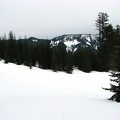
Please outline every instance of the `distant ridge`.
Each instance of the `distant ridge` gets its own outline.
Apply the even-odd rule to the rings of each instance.
[[[54,39],[40,39],[33,37],[28,38],[28,40],[27,40],[29,44],[39,44],[46,41],[50,41],[51,46],[56,46],[60,43],[58,42],[63,42],[66,46],[67,51],[70,50],[70,51],[74,51],[81,47],[90,47],[92,49],[97,50],[97,46],[98,42],[97,43],[98,36],[93,34],[67,34],[59,36],[52,38]]]

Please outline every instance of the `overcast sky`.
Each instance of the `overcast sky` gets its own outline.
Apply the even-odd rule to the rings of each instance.
[[[0,0],[0,36],[2,36],[5,32],[8,36],[9,31],[13,31],[16,35],[18,38],[19,36],[23,37],[26,35],[27,37],[34,36],[40,38],[51,38],[64,34],[91,34],[89,33],[94,34],[98,31],[95,30],[95,21],[97,18],[99,12],[106,12],[110,17],[109,16],[110,23],[114,26],[118,24],[119,26],[120,24],[120,0]]]

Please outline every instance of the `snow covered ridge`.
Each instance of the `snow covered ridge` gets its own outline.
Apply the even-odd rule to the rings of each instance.
[[[80,47],[90,47],[94,49],[97,49],[97,36],[92,34],[67,34],[69,35],[64,35],[56,37],[51,40],[51,45],[55,46],[58,45],[59,42],[63,42],[66,46],[66,49],[72,51],[74,51]]]
[[[97,35],[91,34],[66,34],[68,35],[64,35],[58,36],[50,40],[49,39],[51,46],[56,46],[61,42],[63,42],[66,46],[66,50],[74,51],[81,47],[90,47],[95,50],[97,50],[97,37],[98,39]],[[38,39],[34,37],[30,37],[28,40],[29,43],[32,44],[41,43],[42,41],[46,41],[46,39]]]

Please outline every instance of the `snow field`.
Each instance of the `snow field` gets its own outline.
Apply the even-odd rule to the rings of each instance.
[[[32,70],[25,66],[19,66],[11,63],[7,64],[3,64],[3,61],[0,61],[0,120],[120,120],[119,112],[120,108],[120,104],[115,102],[110,101],[106,100],[113,94],[107,91],[103,90],[102,91],[102,87],[109,87],[109,73],[103,72],[102,73],[98,72],[85,73],[81,71],[75,70],[74,69],[73,74],[67,74],[63,72],[59,72],[55,73],[50,70],[44,70],[37,68],[33,67]]]

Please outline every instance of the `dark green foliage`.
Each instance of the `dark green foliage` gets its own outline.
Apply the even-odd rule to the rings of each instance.
[[[111,73],[113,75],[111,75],[113,77],[113,76],[115,77],[116,76],[116,78],[115,79],[111,79],[112,82],[115,82],[116,84],[110,84],[110,88],[102,88],[106,90],[108,90],[112,92],[114,92],[113,96],[110,97],[109,100],[113,100],[118,102],[120,102],[120,78],[119,77],[120,77],[120,72],[119,75],[117,76],[118,73],[114,71],[114,72]],[[118,76],[119,76],[119,77]]]
[[[59,60],[58,65],[58,69],[64,71],[65,71],[66,67],[66,58],[67,54],[66,47],[63,42],[60,42],[58,45],[58,62]]]
[[[80,70],[84,71],[85,72],[90,72],[92,70],[99,70],[97,63],[98,65],[97,56],[96,52],[95,52],[91,49],[88,47],[84,47],[86,48],[80,48],[75,52],[73,56],[74,56],[74,60],[75,66],[76,67]]]
[[[70,51],[68,51],[66,59],[66,72],[71,74],[73,70],[73,53]]]
[[[111,57],[109,58],[111,62],[110,66],[111,64],[111,71],[112,69],[111,75],[112,79],[110,80],[116,84],[110,84],[110,88],[103,88],[106,90],[111,90],[109,91],[114,92],[114,94],[110,99],[110,100],[114,100],[118,102],[120,102],[120,28],[118,25],[117,27],[114,31],[115,35],[114,33],[115,37],[114,35],[114,44],[112,41],[111,44],[108,44],[112,46],[112,50],[111,51],[110,49]]]
[[[44,42],[38,45],[37,48],[37,56],[36,57],[38,60],[39,67],[45,69],[51,69],[51,53],[50,42],[48,41],[44,41]]]
[[[7,64],[9,62],[8,57],[8,55],[6,51],[5,56],[4,60],[6,61],[3,61]]]
[[[23,63],[24,65],[29,66],[30,61],[31,59],[30,48],[27,43],[27,42],[26,38],[23,43]]]
[[[114,100],[118,102],[120,102],[120,46],[115,49],[117,49],[116,52],[115,62],[114,69],[111,73],[111,77],[113,77],[113,79],[111,79],[111,81],[117,83],[115,85],[111,84],[111,86],[110,91],[115,93],[110,99]]]
[[[32,69],[32,61],[30,59],[29,64],[29,68]]]
[[[51,64],[51,68],[55,73],[58,69],[58,65],[57,56],[57,52],[56,47],[53,47],[52,50],[52,57]]]
[[[108,17],[110,17],[106,14],[108,13],[100,12],[99,11],[98,17],[96,21],[96,27],[99,33],[99,44],[98,48],[101,49],[104,43],[104,41],[105,29],[108,25],[108,21],[109,21]]]
[[[17,52],[16,54],[17,49],[16,45],[16,41],[14,37],[12,32],[10,31],[9,36],[8,40],[9,38],[7,50],[8,60],[9,62],[16,63],[16,58]]]
[[[108,19],[109,15],[108,17],[107,13],[101,12],[98,14],[98,17],[96,21],[96,27],[98,31],[99,36],[98,39],[98,48],[99,52],[98,50],[99,53],[98,53],[101,63],[101,71],[107,71],[106,64],[107,63],[106,58],[107,57],[106,54],[105,46],[106,38],[107,37],[106,34],[106,28],[107,28],[109,24],[108,22],[109,20]]]
[[[24,60],[23,55],[24,53],[23,48],[23,44],[21,40],[22,39],[20,39],[17,44],[17,60],[16,61],[18,65],[20,65],[24,63],[24,61],[23,58]]]

